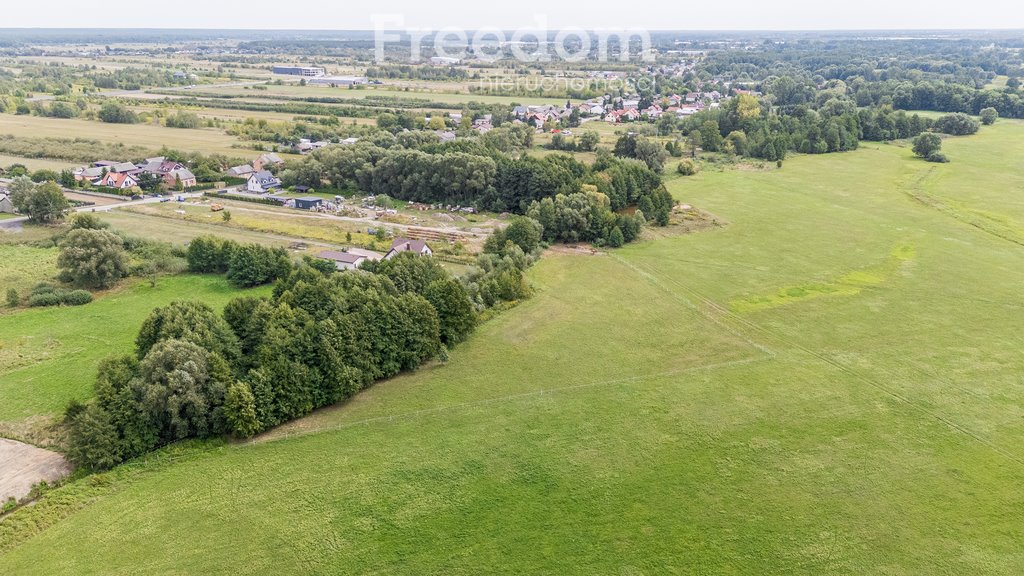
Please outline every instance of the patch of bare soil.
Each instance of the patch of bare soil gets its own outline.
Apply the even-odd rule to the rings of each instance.
[[[6,502],[10,497],[19,500],[29,495],[33,485],[43,481],[53,483],[72,473],[72,466],[61,454],[12,440],[0,438],[0,501]]]
[[[669,225],[665,227],[645,226],[641,236],[650,239],[669,237],[709,230],[726,226],[727,222],[710,213],[686,204],[678,204],[670,215]]]

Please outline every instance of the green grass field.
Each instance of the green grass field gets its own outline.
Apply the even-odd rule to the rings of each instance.
[[[30,170],[34,170],[47,169],[57,171],[74,168],[74,163],[58,160],[27,158],[0,154],[0,167],[6,168],[14,164],[21,164],[25,166]]]
[[[1019,574],[1024,571],[1024,447],[1024,358],[1020,355],[1024,248],[1012,234],[1022,218],[1024,123],[1002,121],[975,136],[944,141],[951,164],[933,165],[914,158],[906,146],[867,144],[854,153],[791,157],[781,170],[707,170],[694,177],[668,180],[675,197],[710,212],[728,224],[722,229],[643,242],[600,256],[547,255],[530,273],[537,295],[482,326],[469,341],[453,350],[451,361],[381,383],[344,405],[324,410],[250,443],[176,447],[126,468],[57,490],[0,525],[0,572],[15,574],[91,573],[682,574]]]
[[[135,334],[152,309],[178,299],[199,299],[219,308],[241,292],[229,286],[223,278],[211,276],[179,276],[160,278],[155,287],[137,280],[127,280],[124,287],[85,306],[27,309],[0,317],[0,407],[0,422],[21,420],[34,416],[50,416],[60,413],[70,400],[89,398],[98,360],[111,355],[129,353],[133,350]],[[267,293],[265,287],[256,293]]]
[[[256,90],[239,86],[219,87],[204,89],[200,86],[197,90],[219,94],[245,96],[255,98],[271,98],[275,96],[302,97],[327,97],[351,99],[355,105],[362,99],[377,97],[422,100],[445,103],[467,103],[472,102],[500,104],[542,104],[565,105],[565,98],[514,96],[498,96],[482,94],[473,94],[466,91],[452,91],[453,87],[446,86],[438,90],[422,90],[418,89],[406,91],[392,87],[356,89],[340,88],[332,88],[328,86],[314,85],[302,86],[295,84],[284,85],[268,85],[265,90]]]
[[[58,249],[54,248],[42,248],[16,245],[12,244],[0,244],[0,293],[6,295],[7,289],[14,288],[23,297],[35,285],[44,281],[51,281],[56,277],[57,271],[56,265]]]
[[[74,136],[112,143],[123,143],[128,146],[139,146],[156,151],[163,146],[178,150],[203,152],[207,154],[218,153],[229,157],[246,159],[257,156],[257,152],[236,147],[242,143],[236,138],[216,129],[178,129],[146,124],[110,124],[97,121],[74,119],[61,119],[23,115],[0,114],[0,135],[41,138],[66,138]]]

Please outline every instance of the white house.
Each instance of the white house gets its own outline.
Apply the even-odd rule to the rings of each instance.
[[[127,189],[138,185],[138,181],[131,175],[124,172],[110,172],[101,178],[93,182],[94,186],[121,189]]]
[[[281,186],[281,182],[273,174],[265,170],[253,173],[249,177],[246,184],[246,191],[253,193],[266,193],[273,189]]]
[[[432,250],[423,240],[415,240],[404,238],[396,238],[393,243],[390,250],[385,255],[384,259],[391,259],[403,252],[411,252],[423,256],[432,256]]]
[[[337,270],[349,270],[358,268],[361,264],[367,260],[366,256],[352,253],[332,250],[327,250],[319,254],[320,258],[334,262]]]

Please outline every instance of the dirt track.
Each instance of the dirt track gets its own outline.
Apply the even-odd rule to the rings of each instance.
[[[5,502],[10,497],[20,499],[28,495],[33,485],[43,480],[51,482],[70,474],[72,467],[62,455],[57,453],[12,440],[0,438],[0,502]]]

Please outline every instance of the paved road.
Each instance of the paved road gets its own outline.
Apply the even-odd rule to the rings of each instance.
[[[76,212],[105,212],[117,208],[146,204],[159,203],[161,198],[145,198],[140,200],[132,200],[105,205],[85,206],[73,209]],[[29,219],[26,217],[13,218],[0,220],[0,228],[20,228],[21,225]],[[202,193],[182,193],[174,196],[183,196],[187,198],[200,197]],[[82,194],[82,192],[77,190],[66,190],[64,191]]]

